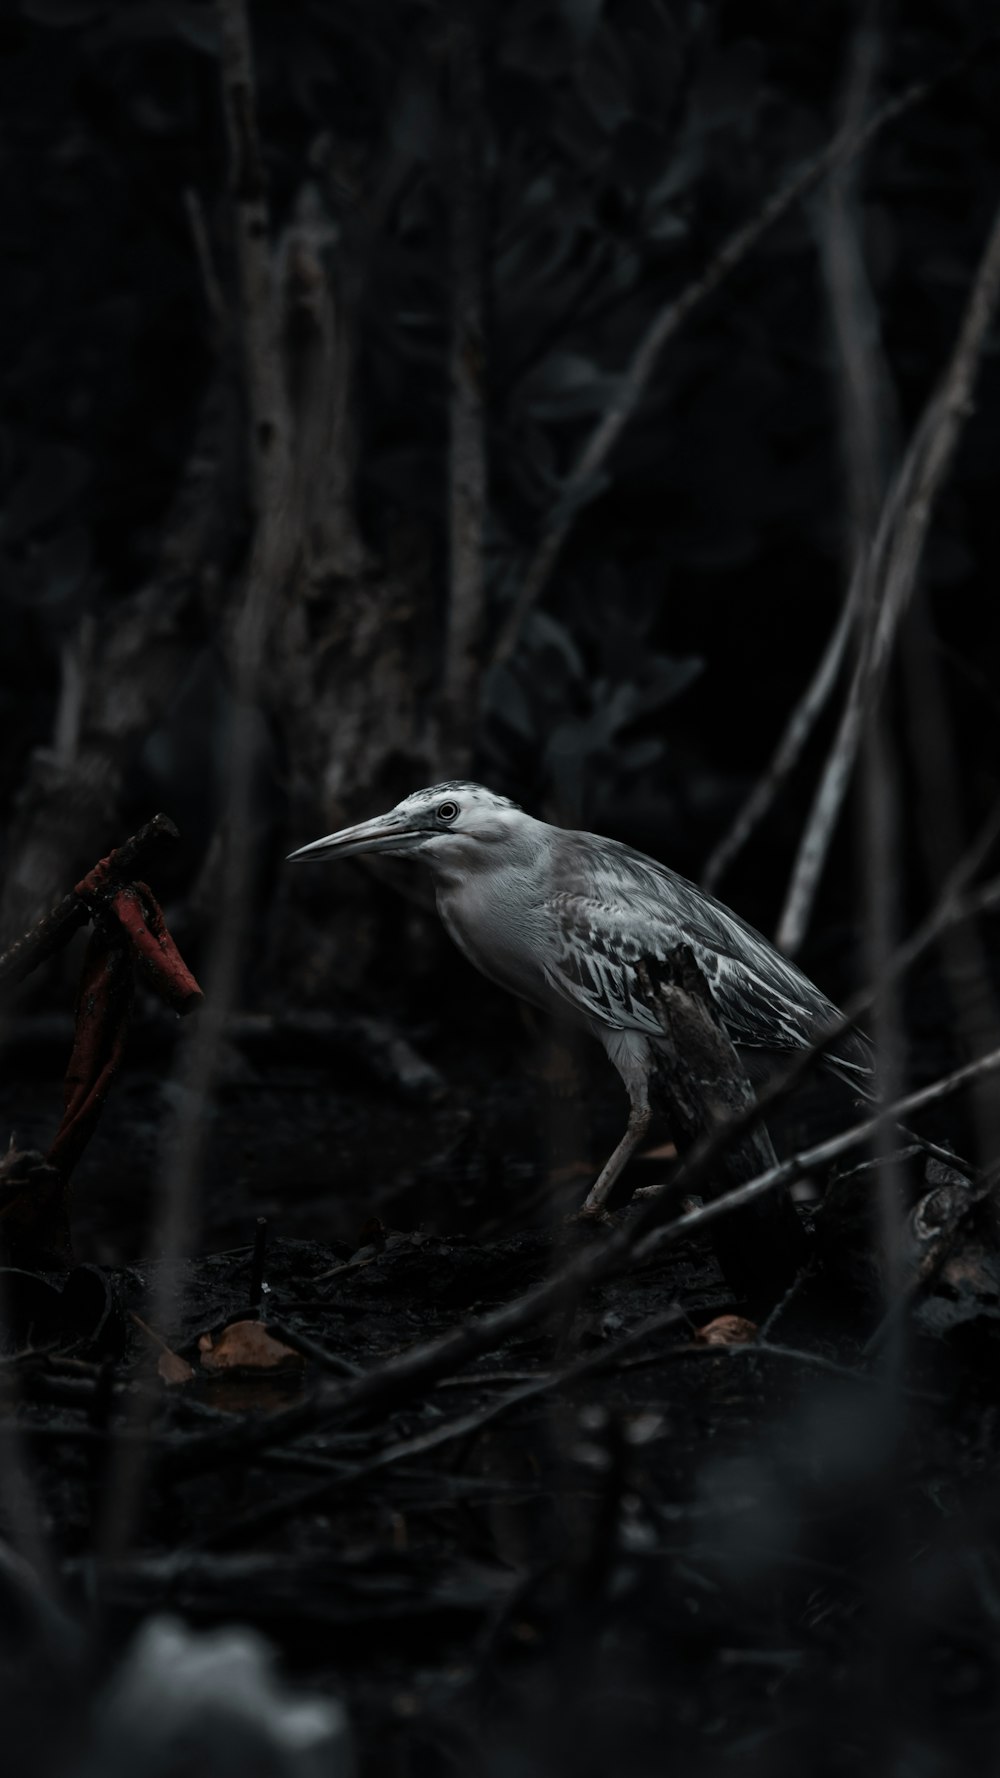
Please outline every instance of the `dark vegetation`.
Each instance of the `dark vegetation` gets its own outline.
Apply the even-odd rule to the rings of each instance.
[[[6,1770],[44,1778],[101,1772],[450,1775],[890,1771],[906,1778],[992,1770],[1000,1720],[995,1073],[998,574],[1000,43],[987,5],[695,4],[678,0],[511,0],[502,7],[311,0],[19,0],[0,15],[4,360],[0,378],[0,1130],[11,1151],[0,1163],[0,1665]],[[603,1226],[566,1222],[622,1129],[621,1093],[604,1060],[505,1001],[449,948],[419,883],[383,866],[285,871],[290,849],[451,776],[476,776],[548,819],[620,837],[701,880],[781,943],[872,1032],[889,1101],[970,1073],[836,1153],[821,1146],[861,1113],[812,1073],[731,1137],[747,1087],[723,1055],[702,1104],[685,1043],[665,1084],[683,1160],[662,1147],[632,1163]],[[203,1632],[232,1623],[263,1632],[281,1664],[272,1682],[245,1636],[223,1657]],[[162,808],[181,837],[93,868]],[[716,1202],[770,1167],[776,1149],[795,1189]],[[182,1658],[157,1622],[166,1610],[192,1627]],[[304,1693],[315,1703],[312,1740],[292,1718]]]

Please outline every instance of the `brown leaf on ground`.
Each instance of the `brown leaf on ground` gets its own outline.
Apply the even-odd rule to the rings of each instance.
[[[305,1362],[301,1354],[269,1335],[262,1321],[245,1320],[229,1324],[215,1341],[208,1332],[199,1338],[202,1366],[209,1370],[219,1372],[231,1370],[273,1370],[281,1368],[301,1367]]]
[[[717,1317],[697,1330],[696,1339],[710,1345],[731,1345],[752,1343],[756,1339],[758,1331],[758,1325],[743,1317],[734,1315],[723,1315]]]
[[[157,1363],[157,1373],[166,1385],[173,1386],[185,1384],[193,1380],[195,1373],[191,1365],[178,1354],[169,1349],[163,1349]]]
[[[159,1350],[160,1355],[157,1364],[157,1372],[161,1379],[170,1386],[182,1385],[193,1380],[195,1373],[190,1364],[170,1348],[165,1340],[133,1311],[129,1311],[131,1320]]]

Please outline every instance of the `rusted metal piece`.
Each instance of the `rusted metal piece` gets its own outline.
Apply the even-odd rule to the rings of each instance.
[[[136,866],[153,843],[166,838],[179,838],[175,824],[165,815],[157,814],[121,846],[102,859],[55,907],[0,955],[0,985],[19,982],[64,947],[73,935],[92,918],[102,894],[112,885],[125,883],[134,873]]]

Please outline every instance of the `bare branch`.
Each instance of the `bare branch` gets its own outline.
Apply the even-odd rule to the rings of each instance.
[[[336,236],[318,191],[308,184],[299,195],[294,217],[278,250],[282,337],[294,435],[294,500],[305,569],[296,588],[296,602],[315,594],[320,584],[331,577],[352,581],[364,569],[364,550],[355,515],[356,442],[352,402],[355,346],[355,304],[345,287],[350,281],[342,272],[336,284],[327,263]],[[310,651],[295,622],[295,646],[285,649],[284,670],[303,675]],[[296,692],[307,700],[316,693],[312,685]]]
[[[837,168],[828,183],[821,215],[820,245],[835,346],[835,372],[849,513],[849,586],[861,588],[857,630],[859,656],[866,654],[878,615],[876,587],[865,571],[885,495],[890,377],[881,344],[879,317],[865,262],[857,187],[859,159]],[[882,984],[895,944],[899,914],[896,750],[881,705],[872,702],[866,713],[863,756],[862,813],[866,973],[870,981]],[[900,1294],[903,1276],[901,1181],[895,1128],[884,1116],[877,1123],[871,1154],[877,1166],[877,1193],[889,1299]],[[872,1026],[879,1093],[892,1100],[901,1086],[901,1035],[897,984],[893,981],[877,996]],[[870,25],[859,30],[853,48],[847,92],[847,117],[863,115],[877,60],[877,35]],[[895,1371],[903,1355],[899,1346],[893,1352]]]
[[[493,665],[506,661],[515,647],[528,612],[539,601],[576,518],[625,427],[639,409],[663,349],[692,314],[739,267],[770,229],[839,163],[862,152],[881,130],[919,103],[943,81],[967,65],[965,56],[931,81],[918,81],[881,107],[854,136],[845,143],[841,129],[826,147],[787,179],[752,218],[733,232],[701,271],[651,322],[616,386],[614,399],[591,433],[568,476],[560,499],[558,516],[553,516],[532,558],[494,650]]]
[[[703,885],[712,891],[773,804],[797,764],[804,747],[836,684],[862,605],[864,586],[861,570],[864,549],[873,531],[885,481],[883,441],[887,378],[878,345],[878,324],[862,260],[851,192],[851,173],[862,157],[852,148],[863,122],[873,71],[874,40],[863,32],[856,49],[840,136],[841,155],[831,167],[826,201],[820,207],[819,246],[829,294],[838,361],[838,378],[850,496],[853,568],[835,625],[814,673],[788,721],[772,759],[705,865]]]
[[[174,1268],[190,1234],[205,1137],[207,1108],[223,1046],[225,1023],[236,993],[247,933],[248,893],[254,862],[254,762],[258,690],[272,615],[287,588],[296,550],[288,406],[278,345],[267,205],[257,124],[251,49],[245,0],[215,0],[221,43],[221,78],[229,148],[239,277],[240,322],[246,375],[252,493],[256,522],[242,597],[231,631],[232,710],[223,798],[226,818],[222,833],[212,951],[205,974],[206,1005],[183,1064],[179,1107],[158,1180],[158,1213],[155,1243],[165,1260],[149,1315],[153,1326],[163,1324],[174,1285]],[[151,1414],[150,1404],[140,1399],[116,1443],[102,1517],[100,1547],[105,1560],[121,1552],[132,1536],[140,1503],[146,1444],[128,1435]]]
[[[709,1202],[650,1232],[634,1245],[636,1258],[650,1257],[664,1245],[679,1240],[730,1212],[750,1205],[760,1197],[817,1168],[823,1168],[846,1153],[869,1142],[885,1119],[901,1120],[938,1103],[1000,1069],[1000,1049],[996,1049],[923,1088],[902,1097],[881,1111],[827,1140],[782,1161],[767,1172],[722,1197]],[[677,1191],[691,1191],[692,1183],[683,1167],[675,1177]]]
[[[896,631],[912,594],[934,506],[971,405],[971,393],[1000,290],[1000,214],[998,210],[979,265],[952,357],[918,424],[888,493],[863,571],[875,616],[870,644],[853,677],[842,718],[801,841],[777,935],[778,945],[790,955],[801,947],[834,829],[858,752],[866,711],[877,699],[883,685]]]
[[[255,510],[259,516],[268,512],[269,498],[277,491],[283,495],[290,449],[288,405],[283,381],[264,168],[257,122],[252,50],[244,0],[216,0],[215,9],[220,31],[222,82],[241,305],[240,317],[250,418],[250,446]]]
[[[643,1262],[737,1210],[745,1208],[809,1170],[826,1165],[869,1140],[880,1118],[867,1118],[837,1136],[800,1152],[732,1191],[668,1221],[673,1195],[698,1189],[737,1130],[750,1126],[761,1111],[752,1108],[707,1140],[674,1175],[671,1193],[647,1201],[627,1226],[612,1229],[598,1245],[589,1245],[553,1274],[508,1303],[394,1355],[353,1379],[324,1386],[313,1399],[247,1424],[222,1430],[163,1452],[160,1472],[174,1480],[247,1460],[252,1454],[346,1415],[371,1414],[399,1405],[529,1329],[550,1314],[575,1302],[586,1289],[637,1262]],[[999,1049],[887,1107],[886,1116],[904,1117],[941,1101],[1000,1067]],[[478,1416],[463,1416],[458,1430],[473,1430]],[[418,1449],[407,1441],[399,1456],[412,1455]]]
[[[200,1543],[197,1547],[223,1548],[265,1536],[291,1516],[317,1507],[323,1502],[405,1461],[478,1434],[514,1409],[565,1388],[613,1365],[637,1344],[655,1334],[689,1319],[682,1306],[672,1305],[603,1348],[582,1355],[558,1371],[540,1374],[478,1407],[383,1447],[374,1455],[355,1465],[348,1465],[259,1510],[232,1521]],[[317,1358],[313,1349],[305,1355]]]

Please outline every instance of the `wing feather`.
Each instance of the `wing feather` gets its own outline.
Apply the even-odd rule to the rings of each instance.
[[[735,1044],[787,1051],[805,1047],[839,1015],[836,1007],[796,966],[776,952],[763,936],[685,879],[627,847],[589,835],[566,835],[555,866],[551,891],[544,903],[546,978],[551,989],[579,1012],[615,1029],[633,1029],[654,1037],[662,1030],[655,1007],[646,1002],[640,963],[652,974],[682,942],[690,947]],[[871,1052],[861,1034],[849,1034],[826,1064],[856,1087],[872,1074]]]

